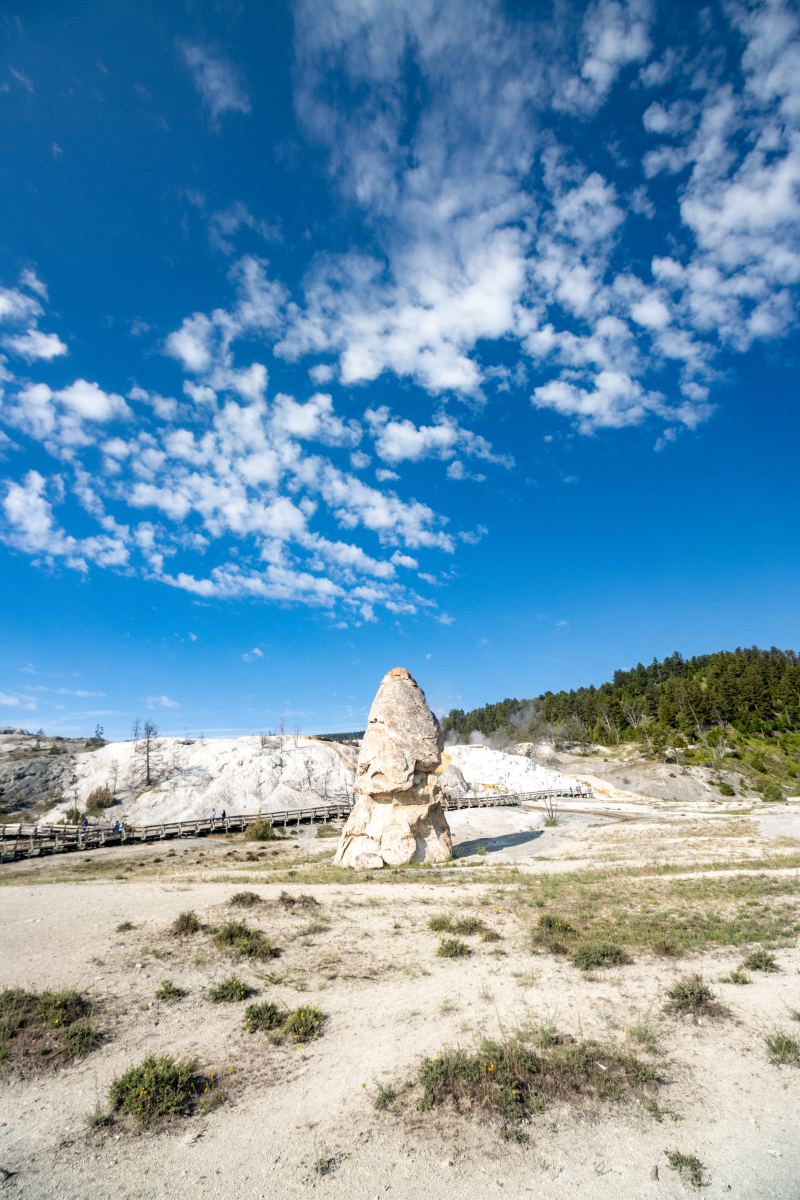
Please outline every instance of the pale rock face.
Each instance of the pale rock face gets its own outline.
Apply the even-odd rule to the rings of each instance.
[[[425,861],[441,863],[451,856],[450,832],[441,804],[441,789],[437,773],[440,764],[443,742],[438,722],[431,712],[421,688],[406,669],[395,668],[384,677],[369,713],[368,727],[359,752],[354,788],[359,797],[344,829],[335,860],[337,864],[365,868]]]

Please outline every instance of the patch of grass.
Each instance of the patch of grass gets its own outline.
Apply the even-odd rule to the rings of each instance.
[[[630,965],[633,961],[630,955],[615,943],[604,941],[584,941],[576,946],[571,958],[574,965],[585,971],[599,966],[614,965]]]
[[[717,1001],[710,987],[705,983],[700,975],[695,975],[678,980],[667,992],[668,1000],[663,1011],[679,1015],[690,1013],[696,1016],[720,1016],[727,1015],[728,1010]]]
[[[316,838],[339,838],[341,835],[341,829],[326,825],[317,825]]]
[[[290,1012],[283,1025],[283,1032],[297,1042],[308,1042],[318,1036],[325,1017],[318,1008],[313,1008],[309,1005],[304,1005]]]
[[[229,904],[239,907],[252,907],[261,903],[262,898],[259,894],[252,891],[244,891],[233,894],[230,898]]]
[[[446,914],[440,914],[429,919],[428,923],[428,928],[436,932],[454,932],[454,927],[451,918]]]
[[[507,1121],[519,1121],[543,1110],[546,1099],[574,1101],[581,1096],[597,1094],[597,1085],[603,1082],[605,1095],[643,1097],[643,1084],[656,1084],[657,1071],[630,1055],[608,1049],[591,1040],[577,1042],[570,1038],[561,1038],[548,1028],[540,1032],[524,1031],[502,1042],[484,1039],[476,1053],[470,1054],[462,1049],[449,1049],[422,1062],[418,1078],[425,1092],[420,1107],[424,1110],[450,1099],[458,1111],[495,1111]],[[536,1049],[528,1041],[538,1041]]]
[[[523,1131],[510,1128],[507,1126],[503,1126],[498,1133],[503,1141],[519,1144],[525,1144],[529,1142],[529,1134]]]
[[[534,945],[542,946],[554,954],[568,954],[574,937],[578,936],[578,930],[572,925],[570,921],[553,913],[545,912],[540,915],[537,926],[533,931],[532,936]]]
[[[778,1064],[785,1064],[800,1065],[800,1040],[792,1037],[784,1031],[777,1030],[763,1036],[772,1062]]]
[[[387,1109],[395,1100],[397,1096],[397,1091],[376,1081],[377,1087],[377,1092],[372,1106],[379,1111]]]
[[[768,972],[778,972],[780,968],[773,954],[762,948],[759,948],[747,956],[744,960],[743,967],[747,969]]]
[[[256,1030],[263,1032],[270,1032],[282,1026],[286,1017],[286,1013],[273,1003],[269,1002],[248,1005],[245,1013],[245,1027],[247,1032],[252,1032]]]
[[[706,1168],[695,1154],[685,1154],[677,1150],[664,1152],[668,1159],[669,1166],[679,1174],[682,1179],[696,1189],[709,1186],[709,1182],[706,1178]]]
[[[469,955],[471,952],[469,946],[465,943],[457,938],[450,938],[442,941],[437,951],[437,955],[441,957],[449,958]]]
[[[100,1039],[100,1032],[90,1019],[78,1019],[61,1031],[61,1039],[65,1052],[69,1058],[75,1058],[89,1053],[99,1045]]]
[[[178,917],[174,920],[171,927],[172,931],[175,936],[190,936],[197,932],[201,929],[201,923],[193,909],[180,913]]]
[[[173,1001],[181,999],[187,995],[186,990],[175,986],[172,981],[168,979],[161,980],[159,989],[155,993],[155,998],[166,1001]]]
[[[98,1101],[94,1109],[86,1113],[86,1123],[90,1129],[96,1129],[110,1125],[112,1121],[111,1115],[104,1112]]]
[[[35,1018],[42,1024],[52,1028],[61,1028],[70,1024],[83,1015],[87,1007],[85,1002],[79,993],[71,989],[64,989],[56,992],[47,992],[40,995],[37,999],[33,1014]]]
[[[108,1092],[113,1110],[131,1116],[144,1125],[152,1125],[167,1117],[175,1117],[185,1113],[202,1087],[202,1082],[197,1075],[195,1063],[191,1060],[180,1061],[169,1054],[158,1058],[149,1054],[139,1066],[132,1066],[122,1076],[114,1078]]]
[[[121,933],[130,931],[136,928],[131,921],[126,921],[119,924],[116,928],[116,932]]]
[[[237,1002],[245,999],[254,993],[254,989],[245,982],[239,980],[233,974],[209,989],[209,997],[214,1003],[227,1002]]]
[[[752,979],[744,972],[740,970],[733,970],[726,976],[720,976],[719,983],[730,983],[740,985],[752,984]]]
[[[485,929],[482,935],[482,940],[485,942],[495,942],[503,939],[497,931],[490,929]]]

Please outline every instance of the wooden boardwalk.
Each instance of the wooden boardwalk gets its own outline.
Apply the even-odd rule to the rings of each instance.
[[[174,822],[137,826],[115,822],[83,826],[73,825],[0,824],[0,863],[13,861],[17,859],[71,851],[86,851],[112,845],[140,845],[147,842],[190,837],[198,837],[242,831],[258,820],[260,814],[250,813],[203,820]],[[442,805],[448,810],[512,806],[563,797],[578,797],[590,795],[592,790],[576,786],[565,791],[544,790],[534,792],[501,794],[491,793],[465,798],[445,797]],[[333,803],[261,814],[263,820],[283,829],[347,819],[352,808],[351,801]]]

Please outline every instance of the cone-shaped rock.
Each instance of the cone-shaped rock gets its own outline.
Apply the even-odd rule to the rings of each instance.
[[[421,688],[405,668],[395,668],[384,677],[369,713],[368,725],[359,754],[355,782],[357,800],[342,834],[335,861],[339,865],[362,867],[398,866],[410,862],[443,862],[451,856],[450,832],[441,803],[441,790],[438,779],[443,742],[439,724],[429,707]]]

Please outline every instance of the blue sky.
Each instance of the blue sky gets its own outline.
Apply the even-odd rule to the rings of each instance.
[[[333,0],[329,3],[76,3],[5,8],[0,92],[2,152],[0,486],[0,721],[56,732],[127,735],[133,716],[154,716],[164,732],[244,733],[295,722],[304,732],[360,728],[381,676],[396,664],[412,670],[437,711],[596,682],[643,659],[755,644],[797,648],[798,281],[800,277],[800,21],[796,5],[597,1],[587,4]]]

